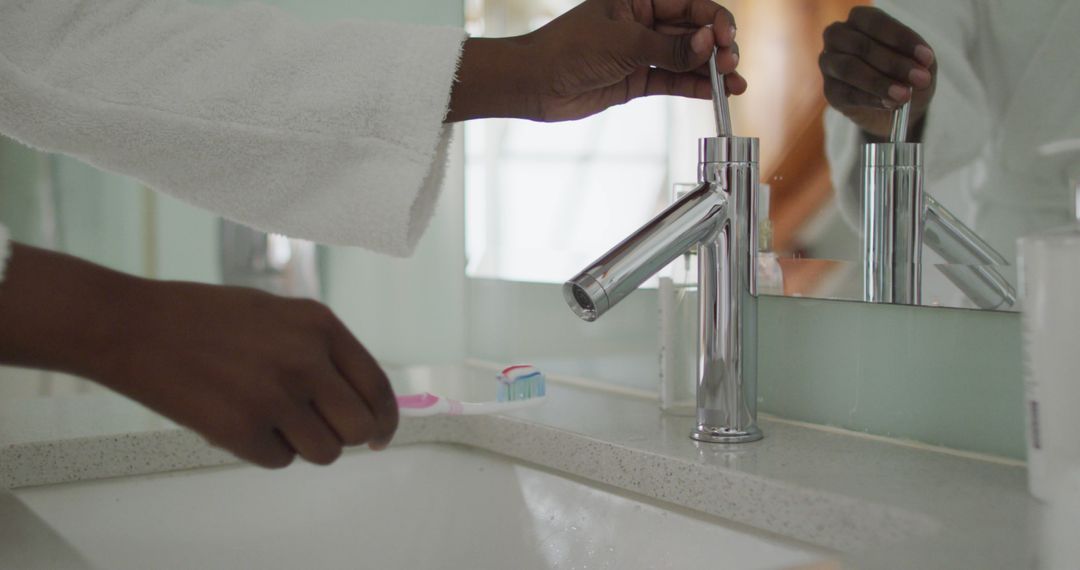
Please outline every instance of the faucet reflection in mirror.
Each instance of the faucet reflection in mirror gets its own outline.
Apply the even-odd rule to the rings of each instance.
[[[864,300],[868,302],[918,305],[922,303],[923,245],[929,246],[947,262],[939,267],[943,274],[977,306],[984,309],[1009,309],[1016,304],[1016,291],[993,265],[1008,265],[1008,261],[942,205],[924,192],[922,143],[906,143],[909,102],[895,110],[890,142],[863,145],[861,186],[863,209],[862,239]]]

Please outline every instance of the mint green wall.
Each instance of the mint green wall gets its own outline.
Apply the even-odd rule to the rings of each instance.
[[[15,238],[32,245],[44,245],[45,238],[40,220],[43,214],[42,207],[38,198],[38,185],[42,183],[39,179],[49,165],[45,156],[4,137],[0,137],[0,222],[6,226]]]
[[[468,354],[473,357],[504,364],[531,363],[549,372],[578,376],[651,391],[657,391],[659,374],[658,332],[659,320],[656,290],[640,290],[629,296],[602,318],[592,323],[583,322],[566,307],[559,285],[505,281],[489,279],[468,279]]]
[[[766,297],[759,304],[759,394],[761,410],[783,417],[956,448],[1023,459],[1025,453],[1020,324],[1018,313],[1009,313],[864,304],[859,303]]]
[[[52,247],[118,270],[138,274],[144,274],[146,255],[144,237],[147,225],[140,207],[146,190],[131,179],[102,172],[71,158],[41,154],[7,138],[0,138],[0,219],[11,231],[14,239],[36,246]],[[51,210],[56,220],[55,231],[50,234],[45,228]]]
[[[128,273],[144,274],[146,268],[144,246],[145,220],[141,209],[144,187],[132,179],[102,172],[81,162],[65,157],[52,157],[52,178],[56,193],[61,250]]]

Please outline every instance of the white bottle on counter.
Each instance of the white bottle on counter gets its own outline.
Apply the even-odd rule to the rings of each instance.
[[[758,219],[759,251],[757,257],[757,294],[784,296],[784,287],[783,274],[778,255],[772,250],[773,240],[773,229],[770,217],[770,203],[771,187],[766,184],[761,184],[759,188]]]
[[[1022,296],[1025,389],[1029,491],[1039,500],[1048,501],[1071,467],[1080,464],[1080,216],[1077,224],[1023,238],[1019,242],[1020,285]],[[1080,215],[1080,188],[1077,188],[1077,208]]]
[[[1080,558],[1080,541],[1076,541],[1077,531],[1080,526],[1080,465],[1076,465],[1067,472],[1058,486],[1051,490],[1052,496],[1042,511],[1040,535],[1041,542],[1037,568],[1053,570],[1061,569],[1068,570],[1075,569]]]

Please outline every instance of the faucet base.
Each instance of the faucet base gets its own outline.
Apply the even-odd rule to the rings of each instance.
[[[690,438],[700,442],[715,443],[747,443],[757,441],[763,438],[763,432],[756,426],[752,426],[745,430],[741,430],[730,428],[708,426],[700,423],[690,434]]]

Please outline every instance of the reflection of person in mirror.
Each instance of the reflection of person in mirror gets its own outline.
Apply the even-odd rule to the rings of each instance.
[[[35,148],[68,154],[106,169],[136,177],[154,188],[263,230],[402,256],[412,252],[432,214],[448,156],[450,123],[491,116],[550,121],[579,119],[639,97],[665,94],[710,99],[709,59],[714,56],[731,94],[743,93],[733,15],[712,0],[588,0],[524,37],[467,38],[463,29],[356,20],[311,24],[275,8],[250,2],[223,9],[180,0],[41,0],[0,3],[0,132]],[[386,447],[397,428],[398,409],[390,383],[376,361],[330,309],[314,301],[283,298],[244,288],[143,279],[12,241],[0,225],[0,363],[68,372],[88,378],[141,402],[248,461],[267,467],[287,466],[297,455],[320,465],[334,461],[346,446]]]
[[[819,59],[830,109],[826,115],[827,147],[834,184],[845,212],[853,223],[858,219],[858,155],[862,143],[884,140],[888,136],[893,108],[911,100],[909,140],[924,143],[925,189],[966,222],[1009,259],[1014,259],[1016,238],[1071,221],[1075,202],[1072,186],[1080,177],[1080,157],[1067,155],[1045,156],[1039,150],[1045,143],[1080,137],[1080,114],[1075,110],[1080,92],[1080,73],[1076,73],[1080,20],[1080,3],[1062,0],[1010,3],[907,1],[879,1],[876,7],[855,7],[846,21],[830,25],[824,32],[824,50]],[[1015,270],[1003,272],[1015,279]]]

